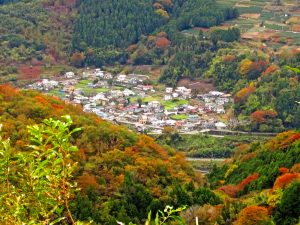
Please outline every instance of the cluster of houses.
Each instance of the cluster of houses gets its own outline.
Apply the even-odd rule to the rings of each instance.
[[[179,98],[184,99],[190,99],[192,95],[192,90],[184,87],[177,87],[176,89],[169,87],[167,87],[165,92],[164,99],[166,101]]]
[[[136,127],[139,131],[148,130],[159,132],[166,126],[171,126],[183,132],[206,129],[225,129],[227,125],[218,120],[218,114],[225,113],[225,107],[231,100],[231,96],[222,92],[212,91],[205,94],[194,96],[192,94],[192,90],[184,87],[171,88],[167,87],[163,93],[158,93],[152,85],[145,85],[144,82],[149,77],[142,75],[127,75],[119,74],[114,76],[99,69],[85,71],[79,79],[73,72],[67,72],[62,79],[58,81],[52,80],[43,80],[30,85],[29,88],[47,92],[57,87],[63,95],[63,100],[76,104],[82,105],[84,111],[89,112],[93,112],[104,119]],[[81,88],[75,88],[81,78],[90,80],[86,85],[89,89],[100,88],[107,88],[107,91],[95,93],[87,96]],[[162,95],[160,101],[155,100],[146,102],[143,99],[150,97],[153,93]],[[164,106],[166,101],[175,103],[170,107]],[[184,104],[175,104],[184,98]],[[193,104],[190,104],[190,99],[194,99]]]
[[[31,89],[37,90],[40,91],[49,91],[54,89],[58,87],[59,86],[59,82],[54,80],[44,79],[40,80],[42,81],[38,81],[32,84],[28,85],[28,88]]]

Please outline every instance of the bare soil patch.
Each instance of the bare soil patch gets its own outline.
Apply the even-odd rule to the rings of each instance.
[[[19,68],[20,73],[19,80],[29,80],[40,79],[41,74],[42,72],[42,68],[39,66],[33,66],[21,65]]]
[[[236,2],[235,7],[246,7],[244,8],[251,6],[249,4],[245,3],[237,3]]]
[[[183,78],[185,79],[181,79],[178,83],[177,86],[183,86],[190,89],[198,91],[200,93],[207,93],[207,92],[215,90],[215,86],[213,84],[211,80],[193,80],[193,81],[187,78]]]
[[[265,30],[267,31],[259,32],[247,32],[243,34],[242,33],[242,38],[245,39],[255,39],[266,40],[270,40],[270,39],[273,35],[274,37],[275,31],[269,30]]]

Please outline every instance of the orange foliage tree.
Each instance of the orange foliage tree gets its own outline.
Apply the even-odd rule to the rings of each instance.
[[[300,173],[300,163],[296,163],[298,164],[293,165],[292,169],[291,167],[291,172],[298,173]]]
[[[71,64],[77,67],[79,67],[83,66],[83,61],[84,63],[85,56],[83,52],[75,52],[71,57],[70,62],[71,60]]]
[[[280,167],[282,168],[279,168],[279,172],[282,174],[285,174],[289,172],[289,169],[284,167]]]
[[[234,101],[238,103],[241,102],[245,101],[251,93],[255,92],[256,88],[252,86],[247,86],[249,87],[246,87],[237,92],[235,96],[234,97]]]
[[[220,187],[219,190],[223,191],[226,194],[231,197],[236,197],[238,193],[238,192],[242,191],[245,187],[253,181],[259,178],[259,174],[257,173],[253,173],[255,174],[250,175],[239,183],[240,184],[234,185],[228,185]]]
[[[244,189],[245,186],[249,184],[253,181],[259,178],[259,174],[257,173],[253,173],[255,174],[250,175],[242,181],[237,185],[238,189],[240,190]]]
[[[269,75],[269,74],[273,73],[278,70],[278,66],[277,66],[273,64],[271,65],[263,72],[263,76]]]
[[[156,46],[160,48],[164,48],[170,45],[172,43],[165,37],[161,37],[157,39],[155,45],[156,43]]]
[[[234,222],[234,225],[261,225],[266,224],[266,222],[270,219],[268,214],[268,210],[264,207],[258,206],[248,206],[241,211],[237,220],[237,221]]]
[[[291,130],[289,131],[283,132],[279,134],[274,138],[270,141],[265,144],[265,147],[272,150],[280,150],[284,149],[292,144],[296,142],[300,142],[300,133],[296,131]]]
[[[278,115],[276,111],[272,110],[258,110],[254,112],[251,115],[251,120],[258,123],[262,123],[266,122],[268,118],[274,118]]]
[[[293,181],[300,178],[299,173],[287,173],[285,174],[284,174],[278,177],[275,182],[273,188],[273,190],[280,189],[284,188]]]
[[[235,60],[236,58],[236,56],[232,55],[225,55],[223,58],[223,62],[231,62]]]
[[[240,64],[239,71],[241,75],[245,76],[250,72],[251,68],[253,62],[252,61],[248,59],[243,59],[245,60],[242,60]]]

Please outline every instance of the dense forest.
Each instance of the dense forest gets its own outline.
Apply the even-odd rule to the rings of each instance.
[[[50,66],[56,66],[61,63],[67,63],[71,48],[71,44],[74,14],[75,9],[73,1],[60,1],[60,5],[53,1],[49,1],[45,2],[39,1],[22,1],[12,4],[8,4],[1,6],[0,11],[0,64],[1,68],[0,73],[0,79],[1,83],[8,82],[14,82],[18,85],[22,85],[22,81],[40,78],[41,74],[46,70],[46,74],[51,74]]]
[[[80,66],[85,64],[94,65],[114,64],[115,62],[126,63],[128,58],[128,52],[124,51],[129,45],[137,43],[152,32],[156,33],[160,31],[166,31],[166,37],[158,39],[158,47],[163,47],[168,39],[173,40],[177,36],[180,31],[191,28],[195,26],[209,27],[217,25],[226,20],[234,18],[238,16],[237,10],[228,8],[224,9],[218,9],[215,1],[205,1],[201,0],[193,1],[158,1],[154,2],[149,0],[137,1],[132,0],[128,3],[127,1],[107,1],[99,3],[98,1],[82,1],[79,10],[79,16],[74,27],[73,44],[73,50],[85,53],[81,59],[82,63],[75,62],[75,65]],[[145,63],[148,64],[153,62],[153,60],[140,60],[136,63],[141,64]]]
[[[214,78],[216,84],[220,90],[228,91],[234,93],[234,98],[235,102],[234,109],[236,115],[241,119],[248,117],[250,122],[239,128],[247,130],[280,132],[285,128],[299,127],[300,113],[300,107],[297,101],[300,97],[299,72],[300,53],[289,51],[286,57],[284,52],[278,53],[278,55],[271,58],[262,51],[258,51],[251,53],[249,49],[231,50],[233,49],[221,49],[218,52],[205,76]]]
[[[150,137],[136,134],[123,127],[110,124],[91,114],[84,113],[80,107],[64,103],[58,99],[30,91],[20,91],[3,84],[0,88],[1,103],[0,108],[1,121],[0,160],[1,164],[0,177],[2,190],[1,194],[0,221],[25,222],[39,224],[46,221],[51,222],[60,221],[64,224],[73,224],[77,221],[87,222],[93,220],[95,224],[116,224],[116,220],[127,223],[141,224],[145,222],[150,211],[155,215],[157,211],[168,219],[170,224],[173,220],[187,224],[194,224],[194,218],[198,217],[202,224],[270,224],[297,224],[299,217],[299,187],[300,139],[299,132],[291,131],[280,134],[275,138],[264,143],[242,144],[237,147],[232,162],[219,168],[215,167],[208,177],[209,184],[199,173],[194,172],[190,164],[186,162],[183,155],[168,147],[163,148]],[[76,191],[74,181],[80,189]],[[167,216],[161,211],[167,206],[164,212],[169,215]],[[169,208],[168,204],[175,208]]]

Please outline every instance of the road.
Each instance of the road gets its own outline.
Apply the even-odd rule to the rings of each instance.
[[[225,136],[243,135],[252,136],[276,136],[277,134],[278,133],[273,133],[253,132],[238,131],[226,130],[206,129],[201,129],[203,130],[196,130],[187,132],[179,131],[179,133],[184,135],[188,135],[205,134],[210,136],[219,137],[221,138]],[[122,124],[126,124],[136,126],[138,126],[138,123],[135,122],[131,122],[123,120],[116,120],[117,123]],[[144,124],[146,125],[140,125],[146,128],[147,128],[159,130],[163,130],[163,127],[161,127],[150,125]],[[148,132],[148,134],[152,135],[156,135],[160,133],[150,132]]]

